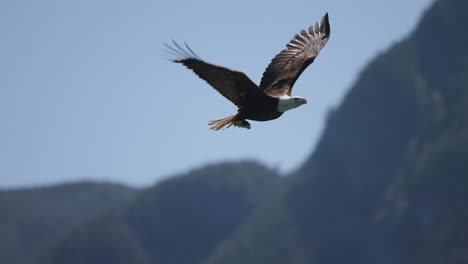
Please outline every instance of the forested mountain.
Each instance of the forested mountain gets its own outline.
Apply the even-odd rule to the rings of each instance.
[[[8,190],[0,191],[0,263],[32,263],[35,258],[50,246],[52,242],[69,231],[98,216],[119,206],[123,206],[131,200],[136,191],[130,188],[114,184],[82,182],[83,183],[66,184],[48,187],[21,189],[23,190]]]
[[[165,263],[221,264],[331,263],[425,263],[468,263],[468,128],[468,15],[468,0],[439,0],[428,10],[413,33],[378,56],[364,69],[339,106],[330,112],[324,133],[316,149],[299,169],[287,177],[279,177],[275,171],[253,162],[224,163],[197,169],[138,192],[135,198],[97,218],[90,219],[65,235],[56,236],[55,242],[35,258],[35,263]],[[37,232],[33,229],[20,229],[34,240]],[[9,195],[0,192],[0,205]],[[4,202],[13,213],[16,209],[14,204]],[[48,218],[47,223],[54,223],[56,219]],[[18,237],[11,233],[10,239]]]
[[[71,233],[39,259],[38,263],[115,263],[199,263],[210,255],[221,242],[229,238],[242,223],[269,197],[269,193],[280,180],[275,172],[253,162],[242,162],[238,163],[225,163],[194,170],[187,174],[172,178],[141,192],[133,203],[123,210],[117,210],[113,213]]]

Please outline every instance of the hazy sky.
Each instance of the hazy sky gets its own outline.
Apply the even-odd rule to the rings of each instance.
[[[338,104],[365,64],[377,54],[410,33],[431,0],[395,0],[261,1],[244,0],[232,1],[209,0],[189,1],[149,1],[83,0],[79,1],[51,0],[3,0],[0,6],[0,187],[7,187],[54,183],[79,179],[113,180],[138,186],[150,184],[160,179],[209,163],[231,160],[254,159],[286,172],[298,167],[311,152],[320,136],[327,110]],[[252,130],[233,128],[216,132],[209,130],[208,121],[225,117],[235,113],[236,107],[190,71],[165,59],[162,43],[173,39],[188,43],[206,61],[243,71],[255,82],[259,82],[265,68],[273,57],[281,50],[294,34],[314,23],[327,11],[330,15],[331,38],[314,63],[299,77],[292,94],[306,97],[310,103],[285,114],[280,119],[269,122],[251,122]]]

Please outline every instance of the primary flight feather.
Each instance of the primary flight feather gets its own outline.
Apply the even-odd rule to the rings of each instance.
[[[302,72],[311,64],[328,41],[330,34],[329,18],[328,13],[323,16],[321,20],[313,25],[297,34],[290,40],[285,49],[275,56],[266,69],[259,86],[252,82],[244,73],[208,63],[204,61],[193,52],[187,44],[183,47],[173,41],[173,46],[165,44],[169,53],[179,57],[173,61],[184,65],[195,72],[199,77],[207,82],[225,97],[238,107],[237,114],[218,120],[210,121],[211,129],[216,130],[226,127],[234,126],[248,128],[252,126],[245,120],[266,121],[278,118],[285,112],[308,102],[305,98],[298,96],[291,96],[292,87]]]

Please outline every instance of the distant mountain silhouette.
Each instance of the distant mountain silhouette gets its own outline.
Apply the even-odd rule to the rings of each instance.
[[[69,213],[75,221],[48,237],[47,248],[34,245],[36,264],[69,263],[153,263],[174,264],[182,263],[201,264],[360,263],[364,264],[409,263],[468,263],[468,143],[468,15],[468,0],[438,0],[425,14],[415,31],[369,63],[338,107],[330,112],[324,133],[316,149],[299,169],[287,177],[279,177],[275,171],[254,162],[223,163],[200,168],[142,190],[113,190],[122,200],[110,204],[115,208],[102,215],[102,200],[97,196],[88,196],[98,210],[76,210]],[[68,208],[60,211],[29,207],[9,222],[0,217],[0,227],[9,230],[6,225],[26,219],[32,223],[41,214],[46,224],[70,220],[64,216],[69,208],[80,208],[84,205],[63,198],[62,205],[51,208]],[[0,192],[0,212],[18,213],[11,194]],[[0,263],[25,263],[18,246],[8,254],[0,253]],[[34,227],[16,229],[33,241],[37,241],[44,229]],[[26,193],[17,196],[32,205],[35,198]],[[10,232],[6,241],[18,245],[16,233]],[[50,195],[51,190],[43,189],[41,195]],[[81,213],[82,220],[78,221],[73,214]],[[0,245],[5,245],[3,236]]]

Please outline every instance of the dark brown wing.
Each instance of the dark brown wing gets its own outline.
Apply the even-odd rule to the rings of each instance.
[[[259,87],[267,94],[277,97],[285,95],[291,95],[291,90],[297,79],[307,66],[311,64],[319,53],[322,48],[326,45],[330,35],[330,26],[327,12],[322,19],[313,26],[309,27],[308,32],[303,30],[298,34],[287,44],[287,48],[279,53],[271,62],[264,73]]]
[[[194,71],[199,77],[207,82],[220,93],[240,108],[244,106],[249,102],[268,98],[270,97],[266,94],[242,72],[236,71],[223,67],[210,64],[205,62],[199,57],[185,44],[186,49],[184,49],[175,42],[174,42],[174,47],[165,44],[168,49],[168,52],[181,58],[173,60],[174,62],[183,64],[188,68]]]

